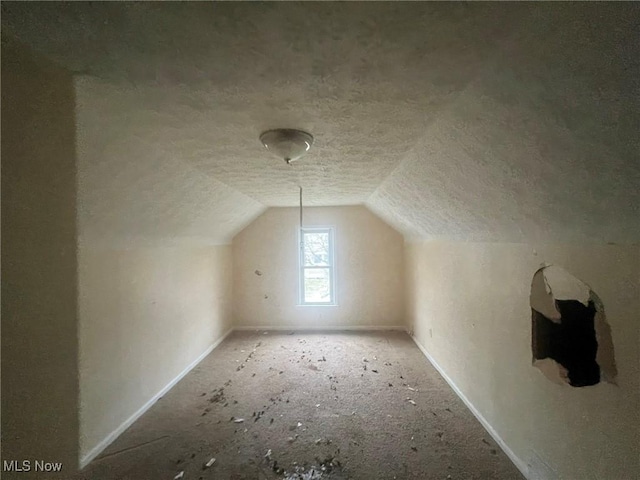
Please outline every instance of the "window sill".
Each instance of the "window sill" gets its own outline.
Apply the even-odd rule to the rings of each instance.
[[[299,303],[295,306],[300,307],[335,307],[340,306],[336,303],[329,304],[325,303],[321,303],[317,304],[307,303],[301,304]]]

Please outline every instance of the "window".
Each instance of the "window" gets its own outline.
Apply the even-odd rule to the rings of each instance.
[[[334,247],[334,232],[332,228],[303,228],[300,232],[300,305],[335,305]]]

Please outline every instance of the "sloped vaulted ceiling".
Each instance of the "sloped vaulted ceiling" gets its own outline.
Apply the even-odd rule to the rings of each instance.
[[[297,203],[298,184],[303,186],[307,205],[364,204],[409,237],[515,241],[546,240],[636,242],[640,238],[638,112],[638,21],[640,9],[634,4],[520,4],[385,2],[65,3],[2,2],[3,29],[76,73],[81,225],[86,236],[224,243],[268,206],[291,206]],[[304,128],[314,134],[316,142],[309,156],[290,166],[269,156],[257,140],[261,131],[276,127]]]
[[[640,242],[640,67],[639,9],[634,5],[629,9],[608,5],[571,4],[533,9],[528,18],[495,53],[471,83],[442,111],[421,137],[420,141],[367,201],[369,206],[406,234],[417,237],[520,241]]]

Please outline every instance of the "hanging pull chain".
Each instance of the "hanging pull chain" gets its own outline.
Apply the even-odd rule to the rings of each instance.
[[[302,188],[300,185],[299,190],[299,210],[300,218],[299,216],[300,226],[300,247],[301,255],[303,255],[304,245],[304,238],[302,228],[303,228],[303,224],[302,195]]]

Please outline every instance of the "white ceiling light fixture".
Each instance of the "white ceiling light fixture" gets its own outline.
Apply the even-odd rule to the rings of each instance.
[[[260,141],[264,144],[265,148],[275,155],[285,160],[287,164],[297,160],[310,150],[314,140],[312,135],[304,131],[295,129],[274,129],[263,132],[260,136]]]

